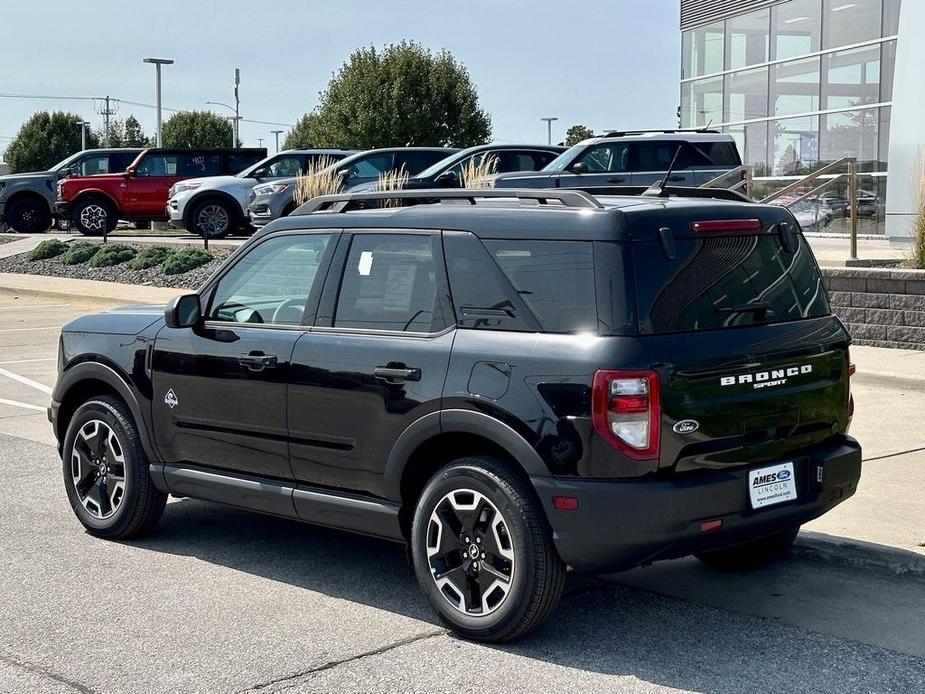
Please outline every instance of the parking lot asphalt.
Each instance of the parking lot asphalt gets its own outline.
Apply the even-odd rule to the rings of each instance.
[[[491,647],[460,641],[434,622],[398,545],[185,499],[170,500],[158,531],[145,539],[124,543],[102,541],[84,533],[69,507],[63,491],[61,468],[44,411],[54,379],[58,329],[68,320],[97,307],[92,300],[18,297],[0,291],[0,464],[6,481],[0,492],[0,692],[451,691],[888,691],[925,691],[925,582],[924,578],[827,563],[799,556],[752,573],[722,573],[706,569],[693,559],[666,562],[599,580],[571,576],[562,605],[538,632],[514,644]],[[856,516],[894,515],[896,527],[922,513],[907,490],[925,461],[920,434],[921,392],[915,380],[866,378],[854,384],[858,407],[854,432],[865,443],[865,476],[894,483],[901,499],[857,496],[834,511],[826,533],[856,526]],[[889,402],[897,416],[887,431],[880,415]],[[889,542],[915,544],[908,531]]]

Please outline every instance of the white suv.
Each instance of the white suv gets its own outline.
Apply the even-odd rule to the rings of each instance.
[[[221,238],[241,227],[249,226],[246,212],[248,195],[255,185],[272,180],[293,177],[306,170],[309,162],[316,158],[325,157],[337,161],[351,154],[354,150],[334,149],[309,149],[305,150],[285,150],[263,160],[234,176],[221,176],[183,180],[171,187],[167,208],[170,226],[184,228],[203,237]]]

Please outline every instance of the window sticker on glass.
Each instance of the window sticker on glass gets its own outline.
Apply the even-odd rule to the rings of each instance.
[[[360,255],[358,266],[358,271],[361,276],[369,276],[371,272],[373,260],[373,253],[370,251],[363,251]]]

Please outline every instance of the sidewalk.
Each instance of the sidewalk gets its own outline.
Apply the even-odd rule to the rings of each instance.
[[[0,291],[58,298],[66,297],[75,302],[86,300],[96,303],[102,301],[117,306],[136,304],[164,304],[171,298],[192,290],[156,287],[100,281],[9,273],[0,273]],[[1,249],[16,244],[2,244]]]

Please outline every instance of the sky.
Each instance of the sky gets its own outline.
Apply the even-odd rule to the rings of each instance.
[[[176,63],[163,68],[163,106],[180,109],[211,109],[226,115],[232,112],[206,101],[233,103],[233,68],[241,69],[241,117],[280,125],[242,122],[240,136],[246,146],[263,145],[274,151],[272,130],[285,129],[317,104],[319,93],[355,48],[410,39],[434,50],[448,49],[469,70],[482,106],[491,116],[495,141],[545,142],[547,133],[541,116],[559,117],[553,125],[554,142],[562,140],[567,127],[580,122],[594,129],[673,127],[679,96],[679,0],[602,0],[565,2],[548,0],[388,0],[296,1],[112,0],[3,2],[4,29],[0,43],[0,150],[36,110],[66,110],[83,115],[97,129],[103,124],[94,101],[59,97],[114,97],[120,99],[118,117],[134,114],[149,135],[155,130],[155,109],[124,102],[155,103],[154,67],[141,61],[148,56],[171,58]],[[54,96],[49,99],[6,98],[3,94]]]

